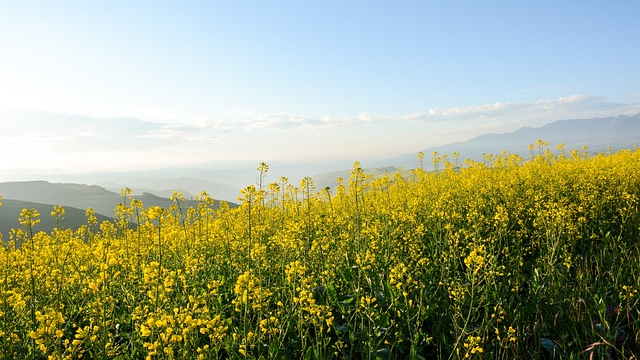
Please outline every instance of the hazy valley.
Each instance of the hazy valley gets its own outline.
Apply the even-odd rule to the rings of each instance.
[[[0,230],[6,240],[9,229],[19,226],[17,219],[22,208],[37,208],[42,215],[41,229],[49,229],[52,225],[49,213],[54,205],[62,205],[68,209],[63,225],[74,228],[85,222],[84,211],[91,206],[103,221],[114,217],[114,208],[121,202],[120,189],[131,188],[134,198],[142,201],[145,206],[159,206],[167,208],[172,204],[170,198],[174,191],[181,192],[188,200],[186,206],[196,205],[195,196],[204,190],[215,199],[224,200],[235,206],[240,190],[251,184],[256,184],[258,174],[256,167],[260,160],[254,162],[223,162],[206,164],[198,167],[170,168],[148,171],[111,173],[107,172],[81,175],[58,175],[32,174],[24,176],[39,181],[10,181],[0,182],[0,194],[5,205],[0,208]],[[557,121],[538,128],[522,128],[514,132],[498,134],[485,134],[466,141],[424,149],[424,169],[430,169],[432,152],[437,152],[441,155],[450,155],[456,150],[460,155],[460,159],[482,160],[483,154],[499,154],[504,150],[510,153],[516,153],[527,159],[529,155],[528,145],[539,139],[546,140],[553,151],[557,144],[564,143],[566,149],[580,149],[586,145],[591,153],[614,151],[621,149],[632,148],[640,142],[640,114],[632,116]],[[353,160],[326,162],[292,163],[267,162],[270,168],[265,178],[266,183],[277,182],[281,176],[287,177],[290,183],[297,185],[304,176],[312,176],[316,189],[335,188],[338,177],[348,180]],[[406,170],[418,167],[417,153],[386,159],[362,161],[362,165],[368,174],[394,173],[400,168]]]

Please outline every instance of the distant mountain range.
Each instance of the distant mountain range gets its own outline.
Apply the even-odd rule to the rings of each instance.
[[[53,219],[50,215],[54,205],[62,205],[65,209],[65,218],[62,227],[76,229],[81,225],[86,223],[85,210],[90,207],[95,210],[99,222],[113,219],[115,215],[114,209],[123,201],[118,191],[114,192],[97,185],[89,185],[70,183],[52,183],[45,181],[25,181],[21,182],[8,182],[0,183],[0,200],[3,204],[0,208],[0,233],[3,233],[3,238],[8,239],[7,235],[10,229],[20,227],[18,220],[21,210],[25,208],[29,209],[34,208],[41,214],[41,222],[36,229],[51,231],[53,227]],[[145,207],[156,206],[168,208],[175,203],[170,198],[157,196],[149,193],[138,194],[132,197],[143,202]],[[184,204],[185,208],[197,206],[199,201],[187,199]],[[214,206],[219,206],[219,201],[215,201]],[[234,203],[229,203],[231,207],[238,206]]]
[[[605,152],[609,146],[613,150],[633,148],[635,144],[640,146],[640,113],[633,116],[625,116],[602,118],[566,120],[556,121],[538,128],[523,127],[516,131],[509,133],[481,135],[467,141],[432,147],[424,150],[425,158],[425,166],[430,163],[431,155],[435,150],[440,155],[450,155],[457,151],[461,159],[481,160],[483,154],[500,154],[504,149],[509,153],[517,153],[526,159],[529,153],[528,145],[540,140],[548,142],[551,150],[555,150],[555,146],[561,143],[565,145],[565,149],[580,149],[586,145],[591,153]],[[375,163],[379,166],[391,164],[408,168],[417,168],[417,153],[402,156]]]
[[[52,183],[45,181],[25,181],[21,182],[8,182],[0,183],[0,193],[3,197],[2,201],[8,199],[19,200],[37,203],[67,206],[85,210],[91,206],[97,213],[110,217],[114,217],[114,210],[118,204],[122,202],[121,195],[117,192],[111,191],[97,185],[89,185],[70,183]],[[150,193],[144,193],[140,195],[133,195],[132,198],[142,201],[145,207],[158,206],[168,208],[174,203],[170,198],[158,196]],[[185,202],[185,207],[197,206],[198,201],[188,198]],[[219,201],[216,201],[214,206],[219,206]],[[237,204],[229,203],[233,207]]]
[[[17,224],[17,219],[22,208],[37,208],[42,214],[42,229],[48,224],[43,220],[48,217],[53,205],[62,205],[68,210],[65,221],[68,225],[85,223],[84,212],[90,206],[105,219],[113,218],[115,208],[121,201],[119,190],[125,187],[132,188],[135,198],[140,200],[147,206],[161,206],[167,208],[172,204],[170,197],[174,189],[182,191],[187,199],[204,190],[216,199],[229,200],[232,207],[240,189],[255,183],[258,174],[256,170],[257,163],[249,162],[209,164],[205,167],[191,168],[163,169],[130,173],[111,173],[91,174],[72,178],[68,176],[46,176],[50,181],[28,181],[0,183],[0,193],[4,206],[0,207],[0,230],[4,233]],[[586,145],[591,153],[631,148],[640,144],[640,114],[632,116],[568,120],[560,120],[538,128],[525,127],[510,133],[481,135],[470,140],[424,149],[425,156],[424,165],[426,169],[431,168],[431,155],[435,150],[441,155],[451,155],[457,151],[461,159],[481,160],[483,154],[498,154],[505,150],[510,153],[518,153],[526,159],[529,155],[528,144],[534,144],[538,139],[547,141],[551,150],[562,142],[567,150],[580,149]],[[269,163],[270,169],[266,179],[267,183],[277,181],[282,176],[287,176],[291,184],[298,185],[303,176],[311,176],[318,191],[326,187],[335,188],[338,176],[348,181],[353,162],[347,161],[316,163]],[[399,168],[406,170],[418,167],[417,152],[393,158],[371,161],[362,161],[362,166],[368,174],[394,173]],[[187,201],[186,206],[198,205],[196,201]],[[80,183],[90,183],[99,185],[84,185]]]

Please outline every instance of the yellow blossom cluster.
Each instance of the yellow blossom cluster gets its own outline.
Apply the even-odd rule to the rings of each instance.
[[[283,177],[268,184],[268,165],[260,164],[258,182],[242,190],[239,205],[215,201],[206,192],[197,196],[197,206],[188,207],[182,194],[174,193],[171,207],[146,207],[125,188],[113,220],[99,223],[94,209],[86,209],[86,222],[77,228],[69,228],[63,207],[56,206],[42,215],[34,209],[24,209],[19,216],[20,227],[8,232],[0,249],[0,358],[39,359],[226,359],[457,358],[602,358],[611,354],[630,359],[638,352],[634,342],[640,335],[640,256],[640,151],[636,149],[607,154],[590,154],[588,150],[550,150],[544,141],[532,145],[529,157],[513,154],[486,154],[480,162],[462,161],[457,155],[433,154],[433,172],[421,153],[417,169],[368,173],[356,162],[349,179],[338,179],[335,186],[318,189],[310,177],[295,185]],[[42,216],[51,215],[55,228],[43,228]]]

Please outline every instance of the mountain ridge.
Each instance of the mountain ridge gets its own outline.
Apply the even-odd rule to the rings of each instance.
[[[43,231],[49,232],[54,229],[56,225],[56,220],[50,214],[54,209],[55,204],[47,204],[11,199],[7,199],[3,197],[0,201],[3,204],[0,207],[0,233],[4,242],[8,242],[11,238],[10,233],[11,229],[26,229],[20,224],[19,219],[22,209],[35,209],[40,215],[39,219],[41,221],[33,227],[34,232]],[[81,226],[87,224],[86,214],[86,210],[68,206],[63,206],[65,211],[64,217],[58,225],[63,229],[71,229],[75,231]],[[98,223],[105,221],[112,221],[114,218],[97,213],[95,215]]]
[[[94,209],[96,213],[111,218],[115,216],[115,209],[122,201],[122,196],[118,193],[110,191],[99,185],[90,185],[74,183],[54,183],[43,180],[35,180],[31,181],[24,181],[4,182],[0,183],[0,193],[3,197],[1,201],[10,200],[16,200],[41,204],[49,204],[58,205],[85,210],[90,207]],[[145,207],[154,206],[160,206],[168,208],[174,203],[172,199],[144,192],[138,195],[132,195],[132,198],[142,201]],[[197,206],[198,201],[191,199],[185,199],[185,207]],[[214,206],[219,206],[219,200],[215,200]],[[228,203],[232,207],[238,206],[233,203]]]
[[[491,133],[479,135],[466,141],[447,144],[428,148],[422,151],[428,158],[434,151],[441,155],[450,155],[457,151],[461,159],[480,160],[484,154],[498,154],[504,151],[518,154],[526,158],[528,154],[528,144],[534,144],[538,140],[545,140],[552,148],[562,143],[568,149],[587,147],[590,152],[600,152],[607,151],[609,146],[613,150],[631,148],[635,145],[640,145],[640,113],[632,116],[621,115],[616,117],[558,120],[539,127],[522,127],[512,132],[506,133]],[[378,165],[385,164],[395,164],[403,167],[416,168],[418,151],[414,154],[407,154],[374,163]],[[425,164],[430,162],[425,160]]]
[[[232,207],[242,188],[255,183],[258,174],[255,167],[258,163],[244,161],[235,163],[209,164],[204,167],[169,168],[135,172],[97,173],[73,178],[69,176],[48,176],[49,180],[55,178],[57,182],[32,180],[32,185],[39,185],[40,190],[32,188],[18,191],[6,184],[26,183],[13,181],[0,183],[0,194],[6,199],[11,198],[39,203],[50,203],[79,208],[93,207],[98,213],[113,217],[113,210],[121,200],[119,190],[126,187],[132,189],[134,196],[142,196],[145,206],[157,205],[150,199],[144,199],[145,193],[167,198],[176,190],[182,192],[187,198],[206,190],[213,198],[228,201]],[[528,145],[540,139],[548,142],[551,149],[562,142],[566,149],[581,149],[585,144],[591,152],[605,152],[610,145],[612,150],[631,148],[640,143],[640,114],[635,115],[599,118],[558,120],[539,127],[522,127],[512,132],[482,134],[471,139],[423,149],[425,169],[431,169],[430,155],[435,151],[442,156],[458,152],[460,159],[482,160],[483,154],[507,152],[518,154],[526,159],[529,155]],[[317,189],[336,186],[335,180],[339,176],[347,181],[353,162],[340,160],[331,162],[290,163],[280,162],[268,162],[270,170],[266,177],[266,183],[276,182],[282,176],[288,178],[290,183],[296,185],[306,175],[313,179]],[[416,152],[387,159],[361,161],[361,166],[369,173],[392,172],[399,168],[408,170],[419,166]],[[171,206],[166,201],[159,206]],[[91,182],[95,185],[83,185]],[[77,191],[85,195],[80,196]]]

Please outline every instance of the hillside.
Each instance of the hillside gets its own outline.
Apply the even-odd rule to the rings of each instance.
[[[85,210],[91,206],[99,214],[109,217],[113,217],[115,208],[122,200],[120,194],[106,189],[97,185],[87,185],[71,183],[52,183],[45,181],[25,181],[23,182],[10,182],[0,183],[0,193],[3,197],[3,201],[7,199],[46,204],[53,204]],[[145,206],[160,206],[168,209],[173,203],[171,199],[154,195],[149,193],[144,193],[140,195],[136,195],[132,198],[142,201]],[[194,200],[185,200],[185,207],[196,206],[198,202]],[[220,202],[216,202],[214,206],[218,206]],[[237,205],[230,204],[231,208]]]
[[[52,183],[45,181],[27,181],[25,182],[10,182],[0,183],[0,194],[5,199],[19,200],[23,201],[36,203],[61,205],[67,207],[72,207],[85,210],[91,206],[98,213],[107,216],[113,216],[113,211],[120,200],[119,194],[109,191],[97,185],[86,185],[67,183]]]
[[[0,232],[2,235],[2,240],[6,241],[10,240],[9,234],[11,229],[25,229],[19,222],[19,219],[22,209],[36,209],[40,214],[40,223],[34,227],[34,231],[43,231],[50,232],[56,225],[55,219],[50,215],[54,205],[7,199],[2,198],[0,202],[2,202],[2,206],[0,206]],[[86,224],[85,210],[72,207],[64,207],[65,213],[64,217],[59,225],[61,229],[71,229],[76,230],[82,225]],[[96,214],[97,222],[109,221],[114,219],[100,214]]]

